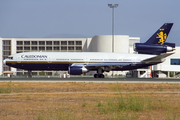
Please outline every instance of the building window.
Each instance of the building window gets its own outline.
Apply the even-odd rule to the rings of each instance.
[[[76,41],[76,45],[82,45],[82,41]]]
[[[46,47],[46,50],[52,50],[52,47]]]
[[[54,41],[54,43],[53,41],[54,45],[59,45],[59,41]]]
[[[32,46],[33,45],[37,45],[37,41],[31,41]]]
[[[46,41],[46,45],[52,45],[52,41]]]
[[[68,45],[74,45],[74,41],[68,41]]]
[[[3,40],[3,45],[11,45],[11,41],[9,40]]]
[[[30,50],[30,47],[24,47],[24,50]]]
[[[23,41],[17,41],[17,45],[23,45]]]
[[[61,49],[62,50],[67,50],[67,47],[66,46],[62,46]]]
[[[30,45],[30,41],[24,41],[24,45]]]
[[[54,50],[59,50],[59,47],[54,47]]]
[[[12,53],[9,51],[3,51],[3,55],[10,55]]]
[[[9,46],[3,46],[3,50],[7,50],[10,51],[11,49],[11,47]]]
[[[74,47],[68,47],[68,50],[74,50]]]
[[[45,41],[39,41],[39,45],[45,45]]]
[[[17,50],[23,50],[23,47],[17,47]]]
[[[76,50],[82,50],[82,47],[76,47]]]
[[[30,49],[34,50],[37,50],[37,47],[34,46]]]
[[[67,41],[61,41],[61,45],[67,45]]]
[[[6,66],[3,66],[3,71],[10,71],[11,70],[10,67]]]
[[[180,59],[171,59],[171,65],[180,65]]]
[[[45,50],[45,47],[39,47],[39,50]]]

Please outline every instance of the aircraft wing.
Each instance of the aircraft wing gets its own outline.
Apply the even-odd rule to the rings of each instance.
[[[129,63],[94,63],[92,64],[88,64],[85,66],[87,69],[91,69],[99,67],[107,67],[112,68],[125,66],[131,64]]]
[[[146,59],[140,62],[143,63],[151,63],[158,62],[162,62],[166,59],[163,59],[173,54],[175,53],[169,53],[160,55],[150,58]]]
[[[132,63],[94,63],[92,64],[87,64],[85,67],[88,69],[92,69],[100,67],[107,67],[111,69],[113,68],[127,66],[125,65],[129,65]],[[150,58],[146,59],[140,62],[143,64],[159,63],[163,62],[165,59],[163,59],[173,54],[175,53],[169,53],[160,55]]]

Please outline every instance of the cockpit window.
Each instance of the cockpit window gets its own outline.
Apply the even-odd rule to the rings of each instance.
[[[8,57],[8,59],[13,59],[13,57]]]

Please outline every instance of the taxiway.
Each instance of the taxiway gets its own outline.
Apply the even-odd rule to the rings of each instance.
[[[174,79],[170,78],[169,79],[167,78],[95,78],[97,79],[90,77],[73,77],[71,78],[0,78],[0,82],[11,82],[9,81],[14,82],[86,82],[103,83],[111,83],[118,82],[118,83],[122,82],[125,83],[123,82],[130,83],[180,83],[180,79],[172,78]]]

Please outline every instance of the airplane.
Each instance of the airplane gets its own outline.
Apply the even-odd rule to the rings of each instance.
[[[139,54],[127,53],[117,53],[95,52],[27,52],[19,53],[8,56],[3,62],[4,64],[9,66],[12,67],[20,69],[28,70],[28,77],[32,77],[32,70],[49,70],[60,71],[58,70],[67,71],[71,75],[80,75],[84,73],[86,73],[90,71],[98,71],[96,72],[98,73],[94,74],[94,78],[104,78],[104,72],[114,71],[118,71],[131,70],[145,67],[158,64],[164,62],[165,58],[173,54],[175,54],[170,51],[173,51],[175,47],[175,43],[169,43],[165,42],[173,24],[174,23],[165,23],[144,43],[135,43],[134,46],[134,50]]]

